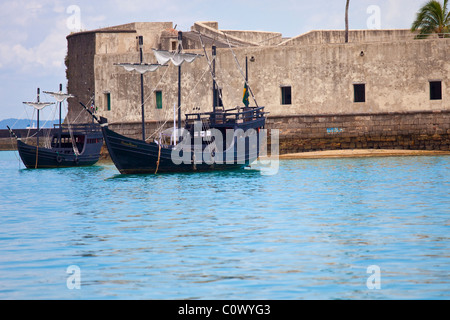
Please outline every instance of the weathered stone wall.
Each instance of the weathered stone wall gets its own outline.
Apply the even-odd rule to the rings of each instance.
[[[230,36],[245,40],[249,42],[267,46],[270,45],[276,45],[282,42],[282,34],[276,32],[254,31],[248,31],[226,30],[220,30],[224,33]]]
[[[267,129],[280,129],[280,154],[313,151],[347,149],[399,149],[422,150],[450,150],[450,111],[443,112],[421,112],[399,113],[369,114],[297,116],[291,117],[270,117],[267,121]]]
[[[363,149],[394,149],[417,150],[435,150],[450,151],[450,111],[431,112],[416,112],[369,114],[327,115],[315,115],[309,116],[305,115],[268,117],[266,124],[267,130],[279,129],[280,154],[328,150]],[[141,123],[110,124],[110,128],[122,134],[135,138],[141,138]],[[147,137],[152,136],[163,123],[149,120],[146,124]],[[166,122],[163,127],[167,129],[172,127],[172,122]]]
[[[230,31],[226,33],[218,29],[218,24],[215,22],[197,22],[191,27],[191,31],[199,32],[199,33],[226,43],[229,42],[234,46],[259,46],[256,42],[249,41],[257,39],[249,36],[250,32],[245,32],[246,38],[238,38],[236,33],[232,34]]]
[[[94,92],[95,87],[94,76],[94,59],[96,47],[95,37],[96,37],[95,33],[87,33],[70,36],[67,38],[68,42],[68,51],[66,59],[67,68],[68,86],[67,91],[72,94],[76,95],[76,99],[68,99],[69,108],[68,117],[72,120],[76,118],[82,109],[78,102],[80,101],[87,104]],[[78,120],[81,122],[88,120],[88,115],[83,114]]]
[[[126,136],[136,139],[142,139],[142,122],[133,122],[131,123],[117,123],[109,124],[108,127],[114,131]],[[173,128],[173,121],[171,122],[147,121],[145,124],[147,142],[151,142],[155,140],[155,139],[159,139],[159,134],[160,130],[163,130]]]
[[[296,115],[374,113],[449,110],[450,84],[450,63],[447,52],[450,46],[450,39],[413,40],[408,30],[364,30],[351,32],[352,43],[340,43],[343,31],[315,31],[292,39],[291,45],[268,46],[264,45],[233,48],[218,48],[216,74],[217,82],[221,89],[225,108],[232,108],[242,103],[243,78],[233,55],[234,52],[243,70],[245,63],[245,56],[249,57],[249,81],[259,105],[264,105],[271,116]],[[69,49],[69,91],[77,95],[79,100],[87,102],[95,87],[95,101],[101,115],[106,117],[112,122],[134,122],[140,120],[140,78],[138,74],[127,72],[113,64],[121,62],[139,62],[139,56],[136,40],[136,35],[144,35],[145,62],[156,62],[150,48],[160,46],[161,36],[171,30],[171,23],[135,23],[122,26],[126,30],[112,29],[76,34],[68,37]],[[164,113],[170,114],[177,97],[177,68],[168,67],[144,76],[147,120],[159,120]],[[201,111],[209,111],[212,105],[211,78],[206,56],[190,64],[184,64],[182,68],[182,90],[183,112],[190,112],[193,108],[200,107]],[[442,81],[442,100],[430,100],[429,83],[432,79]],[[353,86],[357,83],[364,83],[366,87],[366,102],[355,103]],[[281,91],[282,86],[291,86],[292,104],[282,104]],[[193,28],[207,29],[211,32],[221,32],[214,23],[196,23]],[[163,110],[156,110],[154,90],[163,91]],[[112,110],[105,109],[105,92],[111,93]],[[78,100],[70,102],[71,114],[79,112]],[[236,31],[234,38],[245,32]],[[191,50],[202,54],[204,50]],[[130,33],[134,27],[135,33]]]
[[[137,36],[143,36],[145,42],[144,51],[148,54],[152,52],[152,48],[158,48],[161,34],[164,30],[172,28],[172,22],[157,22],[153,23],[133,23],[102,29],[72,34],[67,37],[68,45],[67,65],[68,91],[72,94],[76,95],[76,99],[69,99],[69,116],[71,120],[77,119],[77,122],[83,122],[88,121],[90,117],[79,104],[80,101],[86,104],[95,93],[95,102],[101,103],[104,93],[111,88],[103,86],[99,88],[95,75],[106,66],[109,72],[113,67],[117,70],[117,66],[109,65],[109,61],[102,65],[96,64],[95,59],[97,57],[121,54],[125,56],[123,60],[113,60],[117,63],[129,62],[132,63],[139,63],[139,50]],[[153,57],[145,62],[154,62]],[[106,74],[104,77],[109,78],[111,74]]]
[[[447,58],[447,52],[450,45],[450,39],[435,39],[385,43],[314,45],[302,47],[290,47],[238,48],[232,49],[243,68],[245,63],[245,56],[254,57],[254,62],[249,62],[249,81],[259,105],[263,105],[272,116],[295,115],[374,113],[449,110],[450,84],[450,63]],[[96,55],[95,62],[96,103],[102,112],[111,122],[140,120],[140,78],[138,74],[126,72],[113,63],[128,61],[137,61],[138,52],[121,55]],[[147,120],[158,120],[165,112],[169,117],[174,104],[177,100],[177,68],[170,66],[144,76]],[[192,111],[193,107],[200,106],[201,111],[210,111],[212,104],[211,76],[204,57],[191,64],[183,64],[182,69],[182,93],[183,113]],[[217,49],[218,54],[216,72],[217,82],[222,91],[225,108],[231,108],[242,104],[243,79],[237,66],[232,53],[229,49]],[[429,80],[442,80],[442,100],[430,100]],[[354,83],[366,83],[366,101],[361,103],[353,102],[353,87]],[[292,86],[292,104],[282,105],[280,86]],[[163,110],[155,110],[156,106],[153,90],[161,90],[163,97]],[[105,91],[111,92],[113,109],[109,112],[105,110],[103,95]],[[146,54],[145,61],[152,61],[152,54]],[[364,51],[364,57],[359,54]]]
[[[172,22],[148,22],[142,23],[137,22],[92,31],[90,31],[96,33],[96,54],[110,54],[127,53],[139,51],[137,36],[143,36],[147,45],[144,48],[144,52],[151,52],[152,48],[158,48],[160,41],[161,33],[165,30],[170,30],[173,26]]]
[[[245,57],[249,58],[249,82],[259,105],[263,105],[270,114],[267,127],[281,129],[281,152],[292,152],[331,149],[363,148],[448,149],[450,98],[450,62],[448,58],[450,39],[413,40],[413,35],[407,30],[364,30],[350,32],[350,43],[343,43],[343,31],[313,31],[277,45],[256,44],[252,36],[259,35],[268,40],[272,34],[278,39],[276,33],[236,32],[225,31],[235,46],[232,51],[228,48],[217,48],[216,75],[225,109],[241,105],[244,80],[241,73],[245,68]],[[164,46],[168,47],[174,35],[170,23],[143,24],[133,23],[114,30],[86,33],[69,37],[69,91],[86,100],[88,89],[95,88],[95,101],[101,115],[108,118],[111,127],[129,136],[140,138],[140,75],[113,65],[120,62],[139,62],[139,55],[135,39],[137,35],[144,35],[144,62],[156,62],[150,48],[160,47],[162,40],[167,42]],[[167,120],[170,127],[173,117],[173,106],[177,101],[178,68],[171,66],[144,75],[145,110],[149,134],[160,121]],[[212,82],[206,56],[190,64],[182,64],[182,113],[205,112],[212,110]],[[195,23],[192,30],[215,37],[226,39],[215,22]],[[442,100],[431,100],[429,81],[442,82]],[[365,83],[365,102],[354,102],[354,84]],[[281,90],[285,86],[291,86],[293,102],[282,105]],[[162,92],[163,109],[156,109],[155,89]],[[111,111],[106,110],[105,92],[111,94]],[[233,52],[243,69],[238,69]],[[203,54],[203,49],[190,51]]]
[[[384,29],[382,30],[349,30],[349,43],[358,43],[388,41],[400,41],[411,40],[416,36],[408,29]],[[345,30],[313,30],[308,32],[286,40],[279,45],[286,45],[290,46],[295,45],[324,44],[341,43],[345,42]]]
[[[447,56],[450,45],[450,39],[430,39],[393,42],[385,42],[313,45],[285,47],[281,46],[259,48],[261,47],[236,48],[234,51],[243,68],[245,56],[254,57],[254,62],[249,62],[249,81],[259,105],[264,105],[271,115],[326,114],[343,114],[449,110],[450,86],[450,61]],[[219,85],[223,88],[224,102],[231,106],[240,105],[243,83],[230,49],[220,49],[218,55],[217,77]],[[430,100],[429,80],[442,80],[442,100]],[[366,88],[366,102],[355,103],[353,85],[357,83],[364,83]],[[281,86],[290,86],[292,91],[292,103],[284,106],[281,100]]]
[[[2,129],[0,131],[0,150],[16,150],[17,146],[16,139],[11,137],[9,131],[10,130]],[[37,140],[35,136],[37,132],[37,129],[13,129],[14,133],[18,136],[22,138],[25,143],[33,145],[36,145]],[[54,133],[53,129],[46,128],[41,130],[40,137],[40,146],[45,146],[45,142],[49,142],[48,137],[52,137]]]
[[[329,150],[364,149],[392,149],[415,150],[435,150],[450,151],[450,112],[422,112],[400,113],[337,115],[289,116],[269,117],[266,123],[266,129],[279,129],[280,154]],[[135,138],[141,138],[141,123],[136,123],[110,124],[110,128],[122,134]],[[146,132],[151,142],[155,137],[154,132],[163,124],[155,121],[146,122]],[[165,123],[164,128],[171,128],[172,123]]]
[[[137,122],[141,121],[141,97],[140,74],[136,72],[130,72],[113,64],[128,61],[139,61],[139,52],[131,54],[101,55],[96,55],[95,64],[100,67],[95,68],[96,90],[96,105],[99,110],[99,114],[107,118],[110,123]],[[173,119],[173,107],[177,102],[177,89],[178,69],[171,64],[167,67],[162,67],[158,71],[144,74],[145,120],[150,121],[169,120]],[[195,86],[194,81],[201,78],[206,70],[199,60],[190,64],[182,64],[182,113],[193,112],[193,105],[202,105],[204,111],[211,111],[212,99],[206,107],[203,101],[208,100],[210,91],[205,89],[211,86],[209,79],[205,76],[199,85]],[[155,93],[156,89],[162,91],[162,97],[163,109],[157,109]],[[111,99],[111,110],[108,111],[104,92],[110,93]],[[153,62],[154,55],[147,52],[144,56],[145,61]]]
[[[325,115],[270,116],[267,120],[266,129],[279,129],[280,154],[326,150],[365,149],[394,149],[417,150],[437,150],[450,151],[450,111],[430,112],[413,112],[369,114]],[[130,122],[128,123],[113,123],[108,126],[117,132],[133,138],[141,139],[141,122]],[[172,127],[173,122],[147,121],[146,130],[149,141],[158,138],[155,134],[159,128],[167,129]],[[15,141],[7,137],[7,130],[0,130],[4,133],[0,137],[0,150],[10,150],[16,148]],[[35,139],[29,139],[28,143],[35,143]]]
[[[0,151],[12,150],[16,150],[17,148],[16,142],[14,139],[8,138],[0,138]]]
[[[96,33],[96,54],[112,54],[128,52],[137,52],[138,48],[136,37],[136,31],[126,31],[128,32],[106,33]]]

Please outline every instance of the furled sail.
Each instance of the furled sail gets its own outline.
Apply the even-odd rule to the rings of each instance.
[[[142,74],[146,73],[147,72],[153,72],[157,70],[162,65],[158,64],[151,64],[141,63],[143,64],[137,63],[134,64],[130,63],[118,63],[120,64],[115,64],[113,65],[121,66],[127,71],[136,71]]]
[[[45,93],[50,95],[54,97],[57,102],[60,103],[64,101],[69,98],[73,98],[74,96],[70,94],[66,94],[60,91],[58,92],[54,92],[42,91]]]
[[[23,102],[23,104],[29,105],[37,110],[41,110],[46,107],[50,105],[52,105],[55,103],[41,102]]]
[[[179,66],[181,65],[185,62],[191,63],[192,62],[197,58],[203,56],[199,54],[185,53],[180,53],[167,51],[163,50],[159,50],[153,49],[154,54],[159,64],[164,65],[168,63],[170,60],[175,66]]]

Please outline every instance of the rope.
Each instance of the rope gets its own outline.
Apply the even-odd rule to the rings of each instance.
[[[152,92],[148,94],[147,98],[144,99],[144,105],[147,101],[147,100],[151,98],[151,97],[158,87],[163,79],[165,78],[166,72],[167,74],[169,67],[170,69],[171,64],[169,64],[164,73],[156,85],[151,91]]]
[[[26,108],[22,113],[18,119],[17,118],[15,122],[11,127],[11,129],[14,129],[15,126],[20,119],[24,119],[23,118],[24,113],[26,113]]]
[[[25,139],[27,140],[36,136],[40,131],[44,131],[45,127],[50,120],[48,118],[41,127],[40,125],[39,131],[37,131],[32,135],[30,137],[31,125],[28,128],[27,136]],[[31,121],[33,121],[36,110],[36,109],[33,108],[33,115],[32,113]],[[49,132],[45,134],[47,135],[43,135],[43,138],[49,138],[50,132]],[[56,107],[55,110],[53,112],[53,120],[54,120],[56,112]],[[46,144],[48,142],[44,140],[44,144]],[[26,112],[27,116],[29,119],[28,112]],[[12,126],[14,127],[17,122],[16,120],[16,123]]]
[[[50,135],[52,131],[50,128],[48,131],[47,129],[44,138],[44,146],[49,149],[51,148],[51,140]],[[52,121],[54,121],[56,117],[56,112],[58,108],[54,108],[53,114],[52,117]],[[44,129],[43,127],[43,130],[45,133]],[[47,119],[47,121],[46,124],[48,121]],[[45,128],[45,123],[44,126]]]
[[[171,66],[171,64],[169,64],[164,73],[161,77],[156,85],[152,88],[150,93],[148,94],[147,95],[143,102],[144,104],[145,105],[148,100],[152,97],[154,93],[157,89],[165,77],[168,71]],[[149,140],[155,134],[153,134],[147,138],[146,139],[145,141]],[[165,110],[164,113],[165,113],[163,117],[166,118],[167,110]],[[160,128],[162,128],[168,120],[166,120]],[[121,124],[122,127],[123,123],[123,121]],[[142,104],[141,102],[140,107]]]
[[[235,54],[227,37],[225,33],[225,37],[228,43],[230,49],[232,53],[239,70],[241,74],[253,99],[257,107],[258,107],[258,104],[254,95],[249,84],[243,71]]]
[[[28,128],[27,136],[26,138],[26,142],[28,142],[28,139],[34,136],[36,133],[32,136],[30,137],[31,126],[32,122]],[[33,107],[33,111],[31,119],[34,119],[34,116],[36,111]]]
[[[159,167],[160,162],[161,148],[161,144],[159,144],[159,149],[158,156],[157,165],[156,169],[155,174],[157,174]]]
[[[200,41],[205,54],[210,71],[212,77],[216,84],[218,88],[220,87],[216,76],[213,71],[212,67],[212,63],[210,60],[206,51],[206,48],[204,43],[200,32],[198,32],[199,34]],[[221,90],[217,90],[218,93],[220,98],[222,101],[223,103],[223,98]],[[213,61],[217,61],[217,56],[213,56]],[[213,88],[214,90],[216,89],[214,88]]]
[[[236,56],[233,50],[229,40],[225,33],[224,34],[226,39],[228,43],[230,49],[234,57],[242,77],[247,85],[247,87],[256,105],[257,106],[259,105],[258,104],[249,84],[238,61]],[[207,73],[209,69],[211,73],[211,65],[209,61],[208,55],[206,53],[207,61],[208,59],[208,64],[199,80],[198,81],[192,89],[188,95],[185,100],[189,100],[190,97],[193,93],[198,85],[202,80],[206,73]],[[146,141],[150,139],[160,132],[161,129],[166,125],[169,120],[165,120],[161,126],[155,130],[153,134],[151,134],[147,139],[146,137]],[[185,106],[182,103],[176,110],[176,112],[181,108]],[[200,32],[199,31],[200,38],[202,42],[202,40]]]
[[[16,150],[14,152],[14,154],[19,163],[19,168],[20,170],[21,162],[21,161],[17,154],[18,152],[17,141],[15,146],[14,144],[14,137],[11,136],[10,139],[12,150]]]
[[[35,165],[35,169],[37,169],[38,163],[38,155],[39,145],[37,145],[36,150],[36,156]]]
[[[70,124],[69,117],[66,117],[67,123],[72,145],[72,148],[76,157],[77,157],[81,154],[80,153],[77,146],[74,138],[73,131]]]
[[[67,100],[65,100],[62,102],[62,106],[64,106],[66,113],[66,115],[65,120],[66,118],[68,125],[69,123],[69,111],[67,103],[66,105]],[[85,110],[84,108],[81,108],[78,114],[72,122],[72,123],[76,123],[78,119]],[[83,104],[88,108],[91,108],[92,104],[94,98],[95,98],[94,94],[89,100],[87,104]],[[95,110],[92,112],[95,113]],[[95,107],[95,104],[94,105]]]
[[[10,136],[10,139],[12,150],[15,150],[14,153],[15,156],[18,161],[19,165],[19,170],[21,166],[21,160],[19,156],[17,155],[18,153],[17,142],[14,146],[14,139],[18,140],[16,139],[18,138],[11,129],[10,131],[11,132]],[[20,116],[15,122],[12,126],[11,128],[12,130],[13,129],[19,120],[22,119],[24,114],[26,114],[27,115],[27,119],[29,119],[28,114],[25,107],[24,106],[24,110]]]
[[[207,72],[209,68],[210,67],[206,68],[199,80],[190,92],[186,98],[186,100],[189,100],[190,97],[195,90],[199,83],[200,83],[204,76]],[[169,120],[170,119],[168,119],[164,121],[164,122],[156,131],[147,138],[146,137],[146,141],[150,139],[158,133],[160,132],[160,131],[166,124]],[[185,105],[182,104],[175,110],[177,113],[178,109],[179,109],[183,107]]]
[[[144,101],[144,105],[147,101],[147,100],[151,98],[151,97],[160,85],[163,80],[166,76],[167,73],[169,69],[173,65],[169,64],[166,69],[162,76],[160,78],[158,82],[153,88],[151,91],[151,92]],[[157,108],[154,115],[157,116],[159,124],[160,123],[168,117],[168,113],[170,110],[166,108],[164,109],[162,109],[159,113]],[[150,138],[146,138],[147,141]],[[161,115],[162,112],[162,117]]]

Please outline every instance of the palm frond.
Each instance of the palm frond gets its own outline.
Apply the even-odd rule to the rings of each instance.
[[[438,1],[434,0],[430,0],[417,12],[416,18],[411,27],[411,31],[419,31],[419,36],[416,36],[416,38],[426,38],[430,34],[434,33],[438,33],[441,38],[444,33],[448,32],[450,24],[450,13],[448,10],[448,0],[444,0],[444,3],[442,4]]]

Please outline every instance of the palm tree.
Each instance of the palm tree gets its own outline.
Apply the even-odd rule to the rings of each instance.
[[[448,0],[444,0],[443,4],[435,0],[431,0],[426,3],[418,12],[415,20],[412,25],[411,30],[412,32],[419,30],[419,35],[416,36],[416,38],[424,38],[428,37],[431,33],[438,33],[439,38],[450,37],[450,13],[448,9]]]
[[[345,18],[345,43],[348,43],[349,31],[348,13],[349,7],[349,1],[351,0],[346,0]]]

